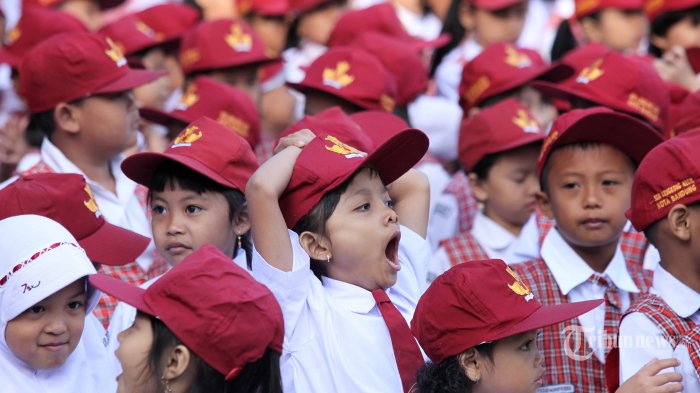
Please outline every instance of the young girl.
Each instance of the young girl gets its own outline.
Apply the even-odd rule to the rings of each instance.
[[[85,318],[92,312],[101,294],[88,285],[86,277],[95,273],[94,267],[74,237],[61,225],[47,218],[34,215],[21,215],[0,220],[0,252],[3,256],[0,265],[0,371],[4,392],[96,392],[111,384],[109,375],[96,366],[102,363],[93,361],[88,355],[97,348],[104,349],[99,337],[92,334],[84,334]]]
[[[269,290],[254,280],[246,271],[230,263],[230,257],[212,246],[208,245],[192,253],[162,278],[145,290],[103,275],[94,276],[91,281],[95,286],[139,309],[134,324],[118,336],[120,346],[116,353],[124,372],[118,377],[118,393],[195,392],[224,393],[281,393],[279,363],[284,333],[284,324],[279,306]]]
[[[533,393],[541,386],[546,369],[543,357],[538,348],[539,329],[587,313],[599,305],[603,300],[595,300],[546,306],[541,305],[525,283],[502,260],[480,260],[453,267],[435,280],[420,299],[412,323],[412,330],[431,360],[419,372],[417,378],[417,391],[421,393],[463,393],[468,392]],[[681,375],[672,373],[655,376],[662,368],[678,364],[674,359],[652,362],[621,388],[617,392],[651,392],[669,382],[678,382]],[[683,388],[679,383],[671,383],[662,387],[667,392],[677,392]],[[562,391],[574,391],[569,389],[562,385]]]
[[[333,127],[320,130],[303,130],[281,139],[282,150],[263,164],[250,179],[246,191],[256,249],[252,269],[257,279],[271,288],[283,308],[286,333],[281,367],[285,391],[370,392],[407,392],[413,384],[415,372],[424,361],[421,352],[407,326],[425,279],[425,266],[429,248],[424,239],[429,201],[427,180],[421,175],[409,170],[427,150],[427,136],[416,130],[404,130],[367,154],[345,143],[333,134]],[[405,226],[399,226],[399,214]],[[403,352],[397,358],[394,351]]]

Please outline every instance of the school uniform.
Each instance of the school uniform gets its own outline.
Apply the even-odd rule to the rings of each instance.
[[[462,76],[463,66],[477,56],[484,49],[472,38],[467,38],[461,44],[450,51],[442,60],[435,70],[435,79],[438,95],[445,97],[452,101],[457,102],[459,99],[459,87]]]
[[[437,16],[432,13],[416,13],[411,11],[397,3],[394,6],[398,18],[403,26],[410,35],[415,37],[419,37],[426,40],[432,40],[437,38],[440,34],[442,27],[442,23]]]
[[[281,54],[284,61],[284,73],[287,82],[294,83],[298,83],[302,82],[306,74],[306,68],[328,49],[325,45],[319,44],[307,40],[303,40],[297,47],[288,48]]]
[[[557,230],[552,230],[546,235],[541,251],[542,258],[514,265],[513,269],[530,287],[538,300],[544,305],[568,303],[594,299],[606,299],[605,303],[592,311],[575,319],[546,328],[539,342],[547,367],[544,379],[544,386],[552,390],[584,392],[598,392],[605,391],[604,363],[606,352],[605,343],[600,340],[603,334],[617,334],[619,317],[612,313],[608,315],[606,308],[610,308],[610,300],[606,298],[606,288],[590,280],[594,272],[586,263],[565,241]],[[599,274],[605,280],[616,290],[619,298],[618,313],[623,313],[643,293],[647,291],[651,284],[650,274],[638,265],[627,263],[619,246],[605,271]]]
[[[676,367],[673,371],[683,374],[683,381],[682,379],[683,388],[682,393],[696,393],[700,392],[700,376],[697,374],[700,369],[700,330],[697,326],[684,336],[678,346],[673,350],[673,357],[680,361],[680,366]]]
[[[437,160],[425,160],[414,167],[419,171],[425,175],[429,180],[430,194],[430,205],[427,235],[427,240],[432,250],[436,250],[442,240],[452,237],[457,233],[458,223],[458,219],[457,215],[458,209],[456,198],[452,195],[445,193],[444,191],[450,181],[451,177]]]
[[[285,325],[285,335],[281,365],[283,389],[286,393],[303,392],[403,392],[402,383],[393,350],[390,334],[371,292],[354,285],[326,277],[319,280],[309,268],[310,259],[301,246],[297,235],[289,230],[293,253],[293,266],[291,272],[283,272],[271,266],[255,251],[253,259],[253,275],[273,292],[283,310]],[[407,322],[411,320],[417,301],[425,287],[426,261],[430,252],[425,240],[407,228],[401,227],[401,239],[399,249],[399,258],[401,265],[396,284],[385,292]]]

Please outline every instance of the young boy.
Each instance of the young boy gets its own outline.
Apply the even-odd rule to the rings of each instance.
[[[540,209],[555,220],[557,226],[545,236],[541,251],[541,258],[513,266],[513,270],[519,274],[543,304],[555,304],[605,298],[605,303],[587,315],[545,329],[541,341],[545,362],[551,366],[544,378],[544,384],[563,391],[598,392],[605,390],[604,361],[609,349],[608,339],[614,339],[617,335],[620,316],[641,293],[646,292],[650,284],[650,278],[640,265],[626,262],[618,243],[626,221],[624,214],[630,204],[630,192],[634,170],[646,153],[661,141],[661,137],[653,128],[629,116],[600,107],[583,110],[574,110],[558,118],[543,145],[537,166],[542,193],[538,194],[537,201]]]
[[[30,122],[46,134],[41,149],[41,162],[23,174],[52,172],[82,174],[93,192],[95,200],[108,222],[150,237],[150,226],[146,214],[145,191],[124,176],[119,166],[122,160],[121,152],[135,144],[139,118],[137,108],[133,100],[131,89],[154,80],[163,74],[144,70],[132,70],[119,50],[110,42],[88,33],[72,33],[52,37],[36,47],[26,55],[20,69],[20,92],[24,97],[31,112]],[[152,245],[134,262],[121,267],[104,267],[104,272],[137,285],[167,270],[167,264],[161,260],[154,260],[154,249]],[[115,304],[106,304],[107,310],[112,310]]]
[[[632,190],[632,204],[627,214],[636,229],[644,232],[649,240],[659,251],[661,260],[654,270],[653,281],[650,293],[638,299],[623,316],[620,326],[619,341],[619,383],[624,382],[637,372],[649,359],[671,357],[676,347],[694,326],[700,322],[700,274],[697,269],[700,215],[698,204],[700,197],[696,185],[700,161],[696,151],[700,138],[699,132],[691,132],[669,140],[652,150],[643,160],[635,174]],[[695,380],[697,375],[694,369],[692,373],[684,374],[683,382]],[[606,369],[618,371],[618,364],[606,364]],[[681,367],[686,368],[683,361]]]

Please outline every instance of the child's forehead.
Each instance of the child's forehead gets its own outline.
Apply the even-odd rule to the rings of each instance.
[[[387,187],[383,184],[378,172],[373,167],[363,167],[356,172],[347,187],[345,194],[354,194],[361,190],[375,191],[383,193],[387,192]]]
[[[582,142],[560,146],[550,153],[549,159],[547,163],[550,169],[555,167],[560,169],[577,167],[587,165],[593,160],[598,166],[605,167],[621,171],[629,169],[634,170],[634,165],[631,158],[625,153],[619,149],[609,144],[591,141],[592,142]]]

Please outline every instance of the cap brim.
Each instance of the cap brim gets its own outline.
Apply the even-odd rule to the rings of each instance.
[[[393,182],[404,174],[414,166],[425,154],[428,148],[429,142],[428,138],[422,131],[415,129],[407,129],[388,139],[382,144],[372,151],[364,161],[363,165],[371,165],[376,169],[383,183],[387,185]]]
[[[483,159],[485,155],[503,152],[522,147],[537,142],[541,142],[545,139],[545,135],[542,133],[526,133],[521,137],[514,140],[506,144],[496,146],[492,149],[485,150],[483,156],[479,157],[476,161],[468,163],[468,165],[465,165],[467,170],[472,170],[477,163],[482,159]]]
[[[96,263],[114,266],[120,266],[132,262],[140,255],[144,252],[150,242],[150,239],[134,232],[105,222],[103,226],[90,236],[79,240],[79,244],[84,248],[90,260]]]
[[[605,301],[602,299],[593,300],[555,305],[543,306],[522,321],[516,324],[509,329],[501,332],[495,337],[490,338],[492,341],[533,330],[542,328],[572,319],[588,312],[597,307]]]
[[[197,119],[191,119],[176,113],[168,112],[155,108],[149,107],[139,108],[139,113],[141,118],[151,122],[165,126],[167,126],[173,123],[182,123],[189,124]]]
[[[174,155],[167,155],[163,153],[147,152],[135,154],[129,157],[122,162],[121,167],[123,173],[133,181],[146,187],[149,187],[154,174],[157,168],[166,161],[174,161],[205,176],[218,183],[227,187],[234,188],[239,188],[229,182],[217,173],[209,169],[198,161],[187,157]]]
[[[92,285],[102,291],[102,292],[114,297],[121,301],[134,307],[143,312],[153,316],[158,316],[145,302],[144,298],[145,294],[145,290],[121,280],[112,277],[101,273],[90,275],[89,280]]]
[[[0,49],[0,63],[3,64],[7,64],[11,66],[11,67],[15,69],[19,68],[19,66],[21,62],[21,58],[18,56],[4,49]]]
[[[416,39],[413,43],[414,48],[421,50],[427,48],[439,48],[444,46],[448,44],[451,39],[451,35],[448,33],[442,33],[437,38],[430,40]]]
[[[150,71],[146,70],[130,69],[128,72],[115,80],[91,92],[95,94],[113,93],[130,90],[136,87],[146,84],[166,75],[166,71]]]
[[[285,84],[291,88],[298,91],[303,94],[310,92],[319,92],[331,95],[357,106],[364,110],[384,110],[379,102],[374,103],[367,100],[352,99],[339,95],[337,89],[322,84],[318,85],[314,83],[304,83],[303,81],[298,83],[288,82]]]

